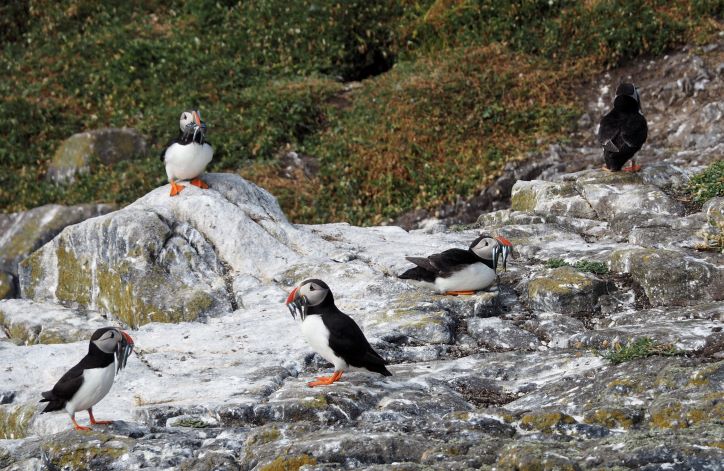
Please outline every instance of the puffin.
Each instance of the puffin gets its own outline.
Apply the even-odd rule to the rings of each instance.
[[[179,121],[180,132],[178,136],[170,142],[160,156],[165,165],[166,171],[171,187],[170,197],[177,196],[185,186],[177,184],[175,180],[190,180],[191,184],[206,190],[208,186],[200,177],[213,157],[213,148],[206,138],[206,125],[201,119],[199,110],[191,110],[182,112]]]
[[[298,313],[302,321],[301,330],[309,345],[321,356],[334,365],[333,375],[326,377],[322,376],[306,384],[310,387],[329,385],[339,380],[346,369],[350,366],[362,368],[387,376],[393,375],[386,367],[386,362],[371,346],[360,328],[351,317],[339,310],[335,304],[333,293],[324,281],[317,279],[307,279],[292,290],[285,302],[295,320]]]
[[[440,293],[450,295],[471,295],[477,291],[490,287],[497,279],[498,258],[502,255],[502,265],[505,270],[508,256],[512,253],[512,244],[502,236],[494,238],[484,234],[478,237],[472,242],[467,250],[456,248],[451,249],[425,257],[405,257],[416,266],[399,275],[399,279],[407,279],[417,281],[430,286]]]
[[[641,108],[641,101],[638,89],[631,83],[621,83],[617,88],[612,110],[603,116],[600,122],[598,138],[604,152],[605,165],[603,169],[609,171],[619,171],[638,172],[642,167],[635,164],[634,155],[641,149],[647,138],[648,130],[647,123]],[[631,166],[623,168],[624,164],[631,158]]]
[[[83,359],[64,374],[51,390],[40,393],[43,397],[40,401],[49,403],[41,413],[56,411],[64,409],[69,415],[76,430],[91,430],[91,428],[79,425],[75,419],[75,412],[82,410],[87,410],[91,425],[101,425],[113,423],[109,421],[97,421],[93,414],[92,407],[103,399],[109,391],[113,383],[115,375],[125,367],[127,360],[133,349],[134,342],[127,333],[114,327],[107,327],[96,330],[91,336],[88,353]]]

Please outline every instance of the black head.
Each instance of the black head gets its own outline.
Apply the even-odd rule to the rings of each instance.
[[[287,298],[286,304],[295,319],[298,312],[303,320],[307,315],[319,313],[325,308],[334,306],[334,298],[330,288],[324,281],[317,279],[309,279],[300,283],[290,294]]]
[[[626,83],[624,82],[619,84],[616,90],[616,96],[614,100],[614,107],[617,108],[640,110],[641,105],[640,93],[633,83]]]
[[[126,332],[114,327],[105,327],[97,330],[92,334],[89,345],[89,354],[96,354],[113,355],[115,352],[117,363],[117,371],[126,366],[125,365],[128,357],[132,352],[134,344],[133,339]]]

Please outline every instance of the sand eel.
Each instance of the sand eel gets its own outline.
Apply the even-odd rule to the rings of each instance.
[[[616,96],[614,100],[614,108],[601,119],[598,134],[599,141],[604,150],[605,170],[614,171],[620,171],[626,162],[631,159],[631,166],[622,170],[634,172],[639,171],[641,167],[635,164],[634,155],[641,149],[647,138],[647,122],[641,109],[640,96],[638,90],[632,83],[621,83],[616,90]]]
[[[200,177],[213,157],[213,148],[206,138],[206,125],[201,119],[200,113],[196,110],[182,112],[179,123],[180,131],[178,137],[171,141],[161,155],[161,159],[164,163],[171,188],[170,196],[175,196],[183,190],[184,186],[177,184],[175,180],[191,180],[190,184],[206,189],[208,185]]]
[[[65,373],[50,391],[43,392],[41,402],[49,402],[42,412],[49,412],[64,409],[70,416],[76,430],[91,430],[90,427],[80,426],[75,419],[75,412],[82,410],[87,410],[90,418],[90,425],[103,424],[110,424],[112,421],[97,421],[93,414],[92,407],[103,399],[109,391],[113,383],[115,375],[126,365],[127,358],[131,354],[134,344],[132,338],[126,333],[114,327],[107,327],[95,331],[91,337],[88,354],[76,365]]]
[[[392,374],[385,368],[386,362],[372,347],[355,321],[336,307],[333,295],[327,284],[317,278],[304,281],[289,294],[286,303],[294,319],[298,313],[302,321],[302,333],[311,347],[324,358],[335,366],[333,375],[326,377],[319,377],[307,384],[311,387],[331,384],[340,379],[344,371],[350,366],[362,368],[387,376]]]
[[[455,248],[425,257],[405,257],[417,266],[402,273],[399,278],[417,281],[432,287],[440,293],[455,295],[463,294],[468,295],[491,286],[497,279],[498,258],[502,255],[502,265],[505,270],[508,256],[512,253],[512,244],[506,239],[502,237],[494,238],[485,235],[481,235],[473,241],[467,250]]]

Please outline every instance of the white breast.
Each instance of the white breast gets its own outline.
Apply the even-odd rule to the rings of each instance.
[[[71,400],[66,403],[66,410],[69,414],[73,414],[78,411],[86,410],[92,407],[107,395],[113,383],[115,372],[115,361],[104,368],[96,368],[84,370],[83,375],[83,383]]]
[[[439,292],[456,291],[475,291],[487,288],[495,282],[497,277],[495,271],[483,263],[479,262],[470,265],[455,273],[451,276],[447,278],[438,277],[435,281],[435,287]]]
[[[213,148],[207,144],[203,144],[193,143],[185,145],[174,143],[165,151],[164,160],[169,180],[186,180],[198,177],[203,173],[206,167],[213,157]]]
[[[323,322],[321,316],[317,315],[307,315],[302,323],[302,332],[305,338],[314,351],[320,355],[335,366],[335,371],[343,371],[348,365],[342,358],[337,356],[329,346],[329,337],[330,333]]]

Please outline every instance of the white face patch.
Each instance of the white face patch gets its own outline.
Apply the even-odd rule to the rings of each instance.
[[[122,335],[118,330],[113,329],[106,332],[97,340],[93,341],[98,348],[105,353],[112,353],[115,351],[118,344],[122,339]]]
[[[185,111],[180,115],[179,125],[181,132],[188,132],[193,129],[194,120],[193,113],[189,111]]]
[[[304,296],[307,300],[307,306],[314,306],[318,305],[322,303],[326,297],[329,290],[314,282],[310,282],[301,286],[299,290],[299,296]]]
[[[475,254],[482,259],[488,260],[492,260],[494,252],[495,247],[499,244],[497,240],[487,237],[480,240],[472,249]]]

